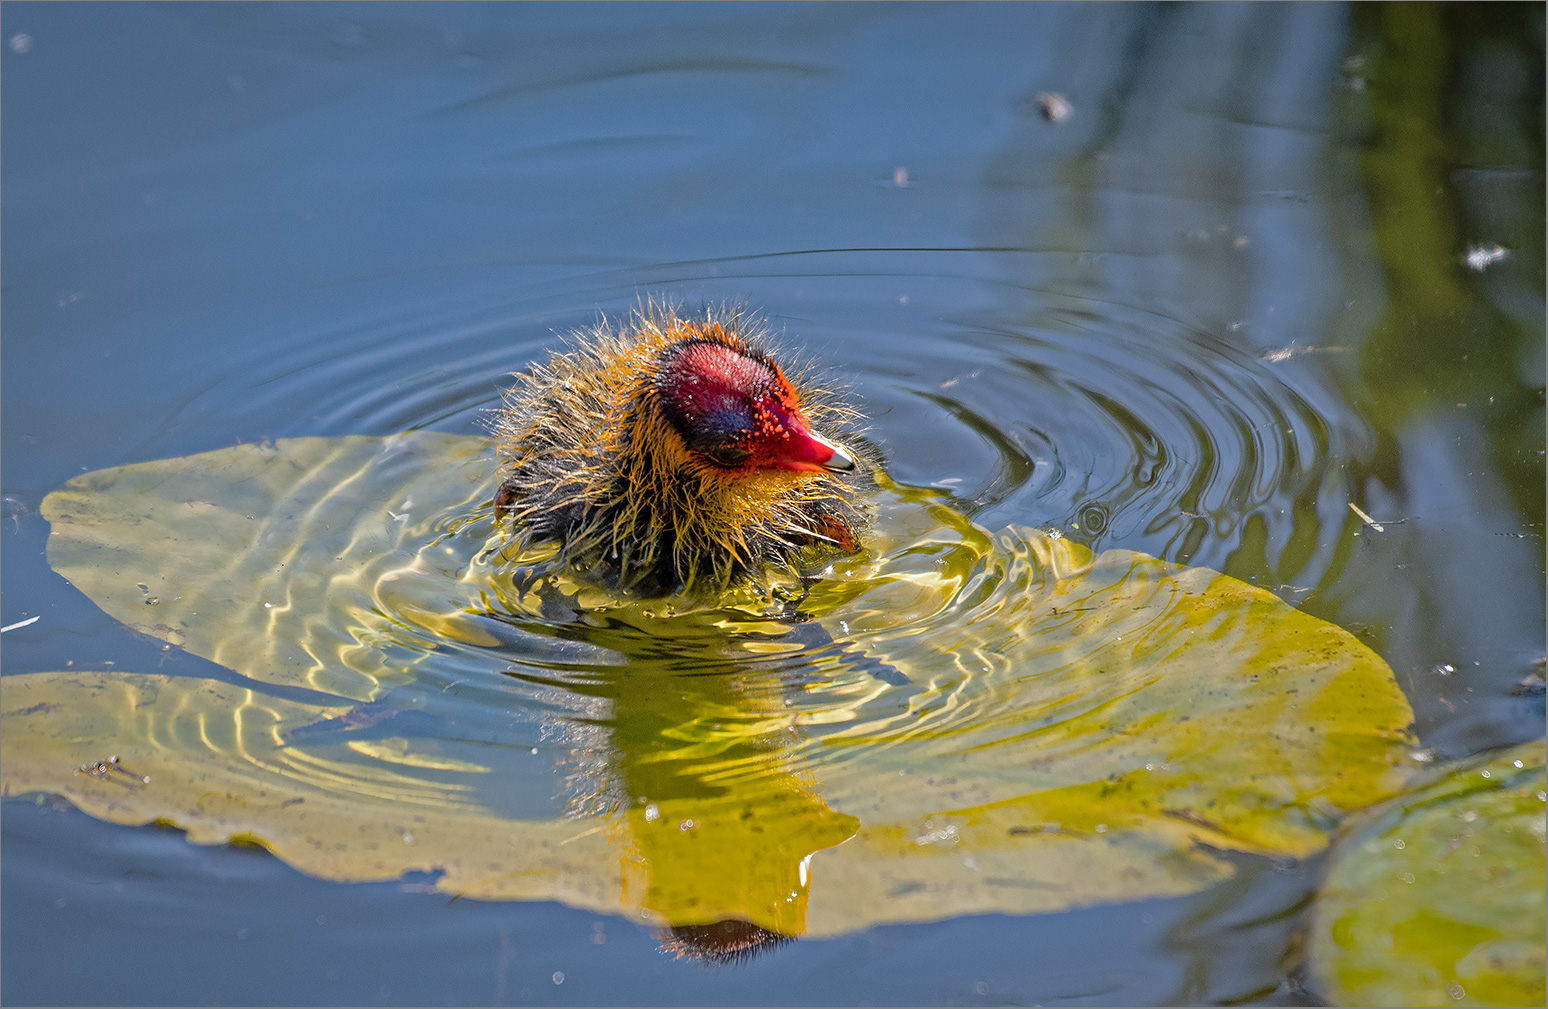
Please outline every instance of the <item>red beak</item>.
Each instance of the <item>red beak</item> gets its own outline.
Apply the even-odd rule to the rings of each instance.
[[[813,432],[796,417],[786,419],[782,437],[777,444],[771,460],[772,466],[797,471],[828,472],[849,472],[856,468],[855,459],[840,446]]]

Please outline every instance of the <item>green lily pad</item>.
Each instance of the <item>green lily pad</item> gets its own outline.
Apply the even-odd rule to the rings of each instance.
[[[504,878],[555,879],[544,845],[566,840],[562,884],[542,883],[544,897],[594,907],[578,894],[609,893],[610,909],[673,925],[737,917],[782,933],[835,934],[879,924],[986,912],[1029,913],[1193,891],[1232,872],[1221,850],[1298,857],[1320,850],[1344,814],[1397,793],[1405,778],[1411,713],[1386,664],[1347,633],[1230,577],[1120,550],[1101,552],[1031,529],[987,533],[944,505],[938,493],[883,484],[871,547],[810,586],[744,591],[710,606],[684,599],[620,600],[544,567],[542,551],[511,558],[489,520],[494,454],[485,440],[422,432],[386,438],[300,439],[83,474],[44,500],[51,564],[105,610],[131,626],[219,662],[247,680],[243,687],[158,681],[155,690],[211,697],[205,722],[246,709],[220,691],[242,690],[276,718],[266,757],[227,731],[234,796],[302,780],[331,803],[327,827],[292,823],[302,804],[271,803],[241,828],[302,869],[335,879],[381,878],[429,864],[413,853],[364,847],[359,830],[380,836],[400,803],[448,820],[439,857],[500,867],[478,877],[448,869],[444,881],[469,897],[528,899]],[[105,752],[138,753],[154,738],[164,778],[186,760],[189,779],[209,762],[209,744],[186,734],[155,736],[122,695],[51,673],[45,702],[5,704],[5,789],[62,791],[97,815],[132,823],[165,817],[212,841],[238,829],[190,804],[159,804],[148,788],[128,807],[80,797],[72,768]],[[91,689],[100,710],[94,730],[81,729],[72,694]],[[267,697],[273,687],[315,691],[311,706]],[[29,739],[73,740],[69,757]]]
[[[1541,739],[1461,763],[1434,781],[1361,815],[1343,834],[1331,853],[1326,879],[1312,912],[1308,959],[1315,989],[1338,1005],[1542,1005],[1548,996],[1544,981],[1548,912],[1545,902],[1545,797],[1545,742]]]

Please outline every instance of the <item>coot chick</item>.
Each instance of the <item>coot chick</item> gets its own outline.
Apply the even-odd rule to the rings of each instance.
[[[693,315],[655,303],[644,306],[616,331],[604,321],[517,378],[493,426],[499,449],[501,483],[494,502],[497,522],[509,511],[522,537],[562,543],[561,559],[576,571],[625,592],[657,596],[677,591],[716,592],[779,568],[801,574],[837,554],[857,551],[865,517],[856,495],[870,464],[840,441],[853,436],[858,414],[801,369],[784,370],[776,361],[764,327],[740,308],[707,309]]]

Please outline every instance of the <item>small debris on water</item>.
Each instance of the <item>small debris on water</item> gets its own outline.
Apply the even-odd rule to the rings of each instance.
[[[1335,353],[1346,352],[1350,349],[1345,346],[1292,346],[1272,349],[1260,355],[1259,360],[1268,363],[1279,363],[1297,356],[1315,353]]]
[[[943,827],[928,829],[915,838],[915,844],[920,846],[934,844],[948,843],[955,844],[960,842],[960,837],[957,825],[949,824]]]
[[[1547,692],[1548,684],[1541,670],[1534,670],[1522,679],[1511,691],[1513,696],[1542,696]]]
[[[1511,251],[1497,244],[1491,243],[1482,245],[1469,246],[1466,253],[1466,264],[1476,272],[1482,272],[1490,266],[1508,259]]]
[[[1455,667],[1448,663],[1443,663],[1434,667],[1433,673],[1443,676],[1448,676],[1455,672]]]
[[[23,32],[12,36],[9,43],[11,49],[18,54],[25,54],[30,51],[33,43],[33,38],[28,34]]]
[[[1384,526],[1374,520],[1357,505],[1352,502],[1348,502],[1348,507],[1368,526],[1376,532],[1384,532]]]
[[[905,188],[909,186],[909,174],[906,167],[898,167],[894,169],[892,180],[894,187],[899,188]]]
[[[654,803],[648,803],[644,809],[644,816],[647,822],[654,821],[660,817],[659,807]]]
[[[0,627],[0,633],[7,632],[25,627],[37,622],[41,619],[41,615],[37,615],[24,620]]]
[[[1044,121],[1056,125],[1069,121],[1074,115],[1074,107],[1065,96],[1059,93],[1046,91],[1037,93],[1034,99],[1040,114]]]
[[[110,755],[105,761],[100,760],[93,763],[82,764],[75,770],[76,774],[85,774],[101,779],[109,779],[112,772],[117,771],[126,776],[133,782],[139,784],[149,784],[152,780],[150,775],[141,775],[130,771],[121,764],[119,755]],[[123,781],[119,777],[110,780]]]

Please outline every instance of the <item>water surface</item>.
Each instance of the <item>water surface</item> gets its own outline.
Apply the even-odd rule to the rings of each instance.
[[[1354,633],[1390,663],[1414,710],[1421,746],[1439,761],[1542,735],[1542,694],[1520,686],[1544,653],[1542,10],[1263,6],[75,5],[11,3],[3,8],[4,377],[5,623],[42,618],[5,636],[6,674],[84,667],[232,679],[220,666],[129,632],[47,568],[42,497],[82,471],[285,437],[479,432],[505,381],[570,330],[659,293],[693,304],[745,300],[852,386],[896,482],[929,490],[988,530],[1016,524],[1228,572]],[[174,831],[107,826],[56,804],[5,803],[4,997],[10,1002],[1187,1003],[1303,1000],[1292,936],[1319,867],[1235,855],[1236,876],[1193,896],[1030,916],[977,915],[789,944],[730,971],[672,960],[634,923],[553,904],[451,902],[419,880],[344,885],[307,878],[259,851],[191,846]],[[534,710],[584,721],[584,693],[514,679]],[[1510,256],[1475,272],[1466,250],[1496,242]],[[1036,96],[1063,93],[1075,115],[1049,123]]]

